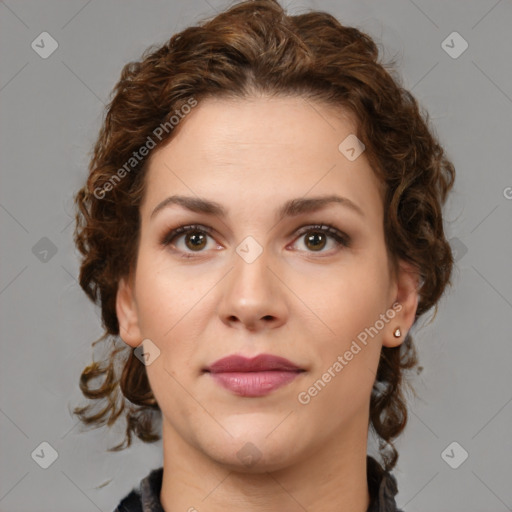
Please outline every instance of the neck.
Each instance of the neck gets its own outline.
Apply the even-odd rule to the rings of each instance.
[[[367,429],[359,428],[339,436],[336,447],[331,444],[315,448],[290,465],[277,469],[266,470],[260,466],[258,471],[230,466],[218,462],[184,441],[163,418],[164,469],[160,499],[165,512],[185,511],[192,512],[203,510],[210,512],[230,512],[242,509],[246,512],[261,512],[271,510],[321,512],[366,512],[370,502],[367,480],[366,455],[367,441]]]

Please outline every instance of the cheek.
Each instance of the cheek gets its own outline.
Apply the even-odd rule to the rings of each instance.
[[[325,421],[334,428],[341,421],[347,420],[355,415],[366,411],[377,369],[381,350],[381,332],[372,330],[380,317],[387,310],[386,297],[387,276],[378,265],[353,268],[345,274],[341,273],[335,278],[325,282],[325,293],[316,296],[316,307],[311,308],[322,321],[315,337],[315,369],[307,385],[313,387],[303,389],[311,398],[311,414],[324,418],[326,410],[334,410],[339,412]],[[316,318],[311,321],[319,322]]]
[[[196,359],[194,352],[197,348],[196,340],[200,340],[204,327],[203,319],[208,318],[205,308],[209,302],[201,299],[213,285],[210,279],[199,279],[190,272],[179,271],[158,255],[153,254],[141,253],[138,262],[136,277],[136,292],[139,327],[144,338],[149,338],[160,350],[160,359],[147,367],[147,372],[152,388],[157,392],[161,384],[174,387],[173,381],[168,372],[179,378],[180,382],[190,378],[197,369],[190,363]],[[176,392],[180,391],[177,387]]]
[[[139,325],[144,336],[153,339],[157,340],[161,339],[168,330],[171,329],[174,323],[174,316],[171,312],[176,311],[178,307],[176,299],[176,294],[171,294],[163,281],[150,273],[145,274],[141,271],[139,282],[136,284],[137,288],[137,301]]]
[[[192,310],[198,299],[197,295],[202,291],[196,288],[196,281],[185,278],[184,273],[173,269],[165,259],[165,255],[151,255],[147,253],[142,252],[139,256],[136,275],[136,291],[139,325],[144,335],[149,338],[153,337],[162,341],[169,337],[186,313]]]
[[[318,316],[322,320],[326,328],[325,332],[333,331],[332,335],[339,339],[346,340],[355,336],[363,329],[374,323],[389,305],[386,303],[388,294],[389,282],[385,261],[380,262],[370,258],[365,261],[362,260],[356,264],[341,266],[335,271],[331,268],[328,273],[314,277],[315,286],[311,288],[303,284],[297,288],[297,295],[304,297],[307,304]]]
[[[361,260],[356,264],[345,267],[335,274],[331,272],[330,278],[322,280],[323,293],[317,293],[314,298],[316,306],[310,307],[321,320],[315,341],[316,362],[313,383],[318,379],[329,382],[321,393],[323,398],[315,402],[319,408],[321,403],[337,404],[343,408],[354,407],[354,411],[368,402],[380,358],[382,330],[374,331],[376,324],[389,307],[387,300],[389,281],[385,258],[374,257]],[[334,373],[336,378],[330,377]]]

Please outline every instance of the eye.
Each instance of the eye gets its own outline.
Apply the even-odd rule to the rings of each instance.
[[[329,252],[327,251],[323,251],[327,244],[330,237],[333,241],[334,239],[335,246],[349,247],[350,243],[350,237],[332,226],[328,225],[314,225],[310,226],[306,226],[300,229],[298,233],[299,239],[304,240],[304,245],[308,248],[308,252]],[[303,237],[302,235],[307,235]]]
[[[181,226],[166,233],[160,243],[164,246],[172,245],[182,252],[184,257],[191,257],[186,252],[200,252],[207,246],[207,238],[211,237],[212,229],[208,227],[200,225],[189,225],[187,226]],[[182,238],[186,248],[179,247],[175,240]]]
[[[212,229],[206,226],[200,225],[189,225],[185,226],[180,226],[166,233],[159,243],[164,246],[173,246],[180,252],[184,258],[194,257],[191,253],[196,253],[203,252],[208,242],[208,237],[212,238]],[[336,246],[350,247],[350,237],[332,226],[328,225],[311,225],[302,227],[297,233],[296,241],[303,235],[308,235],[303,237],[304,243],[309,252],[328,252],[323,250],[331,238]],[[186,247],[180,247],[176,241],[182,239]]]

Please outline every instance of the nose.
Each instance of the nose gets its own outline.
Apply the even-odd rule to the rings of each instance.
[[[253,331],[276,328],[284,324],[287,320],[288,315],[287,288],[274,260],[272,260],[265,250],[253,261],[249,262],[235,253],[233,259],[233,268],[222,282],[220,291],[221,298],[218,304],[218,313],[223,323],[231,327]]]

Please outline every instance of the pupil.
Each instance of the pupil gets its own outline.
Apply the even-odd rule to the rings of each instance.
[[[317,250],[322,249],[325,245],[325,238],[323,241],[324,243],[319,246],[317,244],[319,241],[322,242],[321,238],[323,238],[325,234],[321,233],[317,233],[319,232],[316,233],[308,236],[307,239],[307,243],[308,245],[311,241],[313,246],[313,250]]]
[[[201,248],[204,246],[205,238],[203,234],[192,234],[187,237],[188,241],[192,243],[193,248]]]

